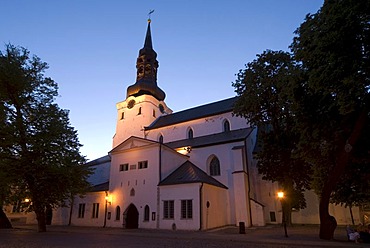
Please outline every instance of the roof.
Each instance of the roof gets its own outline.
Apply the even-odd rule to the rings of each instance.
[[[102,157],[101,157],[94,160],[90,161],[87,163],[85,164],[88,166],[92,166],[100,164],[106,163],[111,161],[111,159],[109,155],[107,155]]]
[[[234,104],[239,97],[233,97],[227,99],[196,107],[178,112],[167,115],[162,116],[158,118],[149,126],[144,129],[149,130],[158,128],[175,124],[192,120],[224,113],[233,111]]]
[[[185,139],[167,143],[165,144],[169,147],[174,149],[174,148],[190,146],[195,148],[196,147],[204,147],[204,146],[220,144],[227,143],[244,140],[246,138],[250,135],[253,130],[253,128],[242,128],[244,129],[233,130],[231,131],[208,135],[199,137],[195,137],[191,139]]]
[[[178,168],[158,184],[159,186],[168,185],[184,184],[193,183],[206,183],[218,187],[227,189],[227,187],[212,177],[206,174],[205,172],[189,161],[187,161],[184,163]]]
[[[91,188],[89,192],[95,192],[104,191],[108,191],[109,189],[109,181],[101,184],[95,185],[94,184]]]

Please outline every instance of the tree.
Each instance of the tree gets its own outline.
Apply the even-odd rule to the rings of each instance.
[[[0,101],[2,106],[1,110],[0,129],[1,139],[7,141],[0,144],[0,165],[3,172],[0,176],[8,179],[8,184],[1,187],[0,192],[4,202],[8,202],[12,199],[19,199],[26,196],[32,200],[29,210],[35,212],[38,223],[38,232],[46,232],[46,210],[63,206],[72,194],[83,193],[88,189],[89,184],[86,180],[91,171],[83,165],[85,161],[84,157],[80,155],[79,150],[81,146],[78,140],[76,130],[69,124],[68,111],[59,108],[54,101],[57,94],[57,85],[51,78],[45,77],[44,72],[49,67],[36,56],[31,57],[28,50],[8,44],[4,53],[0,51]]]
[[[309,15],[297,30],[291,48],[296,60],[301,63],[302,69],[307,76],[307,80],[302,83],[303,93],[300,97],[295,99],[296,105],[297,121],[296,130],[300,135],[298,149],[302,158],[314,165],[315,177],[317,181],[314,188],[320,197],[320,239],[332,239],[336,225],[335,218],[329,215],[328,207],[330,198],[347,166],[351,166],[353,160],[359,147],[360,137],[368,137],[369,133],[365,131],[369,124],[370,53],[370,2],[366,0],[327,0],[317,14]],[[369,152],[369,146],[361,148]]]
[[[304,208],[306,205],[303,193],[304,189],[309,189],[310,177],[310,165],[299,158],[295,157],[296,144],[298,135],[293,132],[294,117],[292,102],[290,99],[293,93],[296,82],[302,80],[300,68],[294,61],[289,53],[278,51],[272,51],[268,50],[257,56],[257,59],[252,62],[248,63],[245,70],[240,70],[236,80],[233,84],[239,97],[234,107],[234,111],[237,115],[246,117],[253,126],[258,127],[258,139],[262,147],[258,152],[256,156],[258,160],[258,170],[265,180],[277,181],[281,186],[286,196],[282,204],[285,211],[286,222],[291,223],[291,211],[292,207],[297,209]]]

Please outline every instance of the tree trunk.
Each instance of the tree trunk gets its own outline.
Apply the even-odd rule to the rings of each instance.
[[[0,206],[0,229],[5,229],[12,228],[11,222],[10,222],[2,208],[2,206]]]
[[[35,211],[36,217],[38,224],[38,232],[46,232],[46,218],[45,209],[39,206],[35,206]]]
[[[70,201],[70,210],[69,217],[68,226],[72,226],[71,225],[73,210],[74,198],[75,197],[71,196]]]
[[[343,145],[342,151],[338,154],[335,165],[329,175],[327,180],[324,184],[323,189],[321,195],[319,208],[320,224],[320,230],[319,235],[320,239],[328,240],[333,239],[335,228],[336,230],[337,223],[334,217],[330,215],[328,210],[330,198],[331,194],[344,171],[349,162],[351,151],[352,153],[352,148],[356,143],[365,125],[367,116],[367,111],[363,110],[360,115],[356,121],[355,126],[350,136],[347,141]]]
[[[352,205],[349,205],[349,209],[352,223],[352,225],[355,225],[353,215],[352,209]]]

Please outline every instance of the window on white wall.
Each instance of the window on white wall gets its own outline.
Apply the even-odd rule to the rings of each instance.
[[[188,131],[188,139],[192,139],[194,136],[193,130],[190,128]]]
[[[215,155],[211,160],[209,166],[209,171],[211,176],[219,176],[220,174],[220,164],[219,160]]]
[[[138,163],[138,167],[139,169],[143,169],[148,168],[148,161],[141,161],[139,162]]]
[[[92,218],[98,218],[99,214],[99,203],[93,203],[93,205]]]
[[[229,132],[230,130],[230,123],[227,119],[224,123],[224,127],[223,128],[224,132]]]
[[[116,208],[116,215],[115,220],[120,220],[120,208],[118,205]]]
[[[129,165],[127,164],[120,164],[119,169],[119,171],[128,171]]]
[[[181,200],[181,218],[184,219],[192,219],[192,209],[193,211],[192,204],[192,200]]]
[[[149,221],[150,210],[148,205],[146,205],[144,209],[144,221]]]
[[[84,218],[85,208],[85,203],[81,203],[83,204],[79,204],[78,218]]]
[[[163,201],[163,218],[166,219],[173,219],[174,217],[174,200],[165,200],[167,201]]]

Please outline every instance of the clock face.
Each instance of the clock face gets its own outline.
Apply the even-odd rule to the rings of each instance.
[[[159,110],[162,112],[160,113],[164,113],[164,106],[161,104],[159,104]]]
[[[135,100],[130,100],[127,105],[127,108],[131,109],[132,108],[133,108],[135,104]]]

